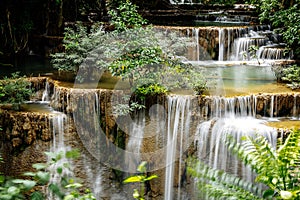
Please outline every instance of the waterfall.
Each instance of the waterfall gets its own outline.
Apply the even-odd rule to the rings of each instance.
[[[214,96],[213,99],[211,107],[211,116],[220,118],[222,117],[249,116],[255,116],[256,112],[255,114],[253,99],[253,96],[242,96],[229,98]]]
[[[194,28],[192,31],[192,33],[195,38],[196,48],[195,46],[196,50],[196,61],[199,61],[200,59],[200,52],[199,37],[199,30],[198,28]]]
[[[42,102],[49,102],[50,100],[50,86],[48,81],[46,80],[45,86],[45,90],[43,91],[42,98]]]
[[[219,31],[219,52],[218,61],[222,61],[224,60],[225,42],[225,30],[224,28],[220,28]]]
[[[50,125],[51,129],[52,127],[53,140],[52,145],[49,152],[53,152],[55,154],[59,154],[63,157],[55,163],[51,165],[48,169],[50,173],[51,177],[50,178],[49,183],[55,183],[60,184],[61,180],[60,180],[62,176],[73,176],[73,172],[72,169],[73,167],[71,161],[64,156],[65,155],[67,151],[71,150],[71,147],[65,145],[65,140],[64,135],[67,131],[68,127],[64,126],[67,124],[67,117],[65,114],[58,112],[53,112],[55,113],[51,116]],[[47,191],[49,200],[58,199],[57,197],[53,196],[53,194],[49,191]],[[63,168],[63,170],[62,174],[58,173],[57,170],[59,168]],[[69,166],[68,168],[64,167],[67,162]],[[49,163],[53,160],[50,158]]]
[[[274,95],[271,96],[270,109],[270,117],[273,118],[274,112]]]
[[[231,135],[236,141],[241,142],[241,138],[244,136],[255,137],[259,134],[265,137],[273,147],[275,150],[277,141],[277,129],[269,127],[265,125],[266,121],[254,117],[256,112],[257,98],[254,96],[247,96],[245,97],[226,98],[224,97],[214,97],[212,104],[212,106],[216,109],[211,111],[212,118],[208,121],[203,122],[198,125],[197,131],[195,137],[194,144],[197,150],[197,157],[209,166],[215,169],[223,170],[228,173],[235,175],[250,182],[254,182],[256,174],[247,166],[245,165],[232,154],[228,149],[225,143],[227,136]],[[274,95],[272,99],[270,104],[274,104]]]
[[[243,165],[239,160],[228,151],[224,141],[229,133],[233,138],[240,142],[242,136],[249,136],[254,137],[258,134],[262,135],[267,138],[274,148],[276,148],[277,134],[277,130],[273,128],[269,127],[265,125],[263,120],[259,120],[252,117],[227,117],[225,118],[215,118],[209,121],[201,123],[198,128],[197,136],[196,134],[195,139],[195,144],[197,144],[198,158],[206,163],[210,166],[214,168],[221,169],[238,176],[244,179],[253,182],[255,175],[248,167]]]
[[[261,59],[275,60],[282,59],[291,59],[292,55],[290,52],[288,55],[285,55],[285,49],[281,47],[277,47],[277,45],[268,45],[266,46],[261,46],[257,52],[257,57]]]
[[[181,173],[182,157],[183,149],[185,149],[187,141],[189,137],[190,119],[191,115],[190,106],[190,99],[186,97],[182,96],[174,96],[172,97],[168,97],[168,113],[167,136],[166,161],[165,178],[165,185],[164,200],[174,200],[174,193],[173,191],[175,175],[177,178],[177,182],[178,188],[177,195],[177,199],[180,199],[180,191]],[[175,174],[174,169],[175,171],[175,164],[178,160],[178,174]]]
[[[130,169],[135,170],[137,167],[141,162],[140,154],[142,142],[143,142],[144,135],[145,121],[145,111],[140,111],[139,113],[138,111],[133,121],[134,122],[130,124],[129,133],[129,137],[128,142],[126,148],[126,150],[135,154],[135,157],[130,156],[129,158],[126,158],[126,160]]]
[[[230,57],[231,43],[231,37],[233,29],[227,29],[228,33],[227,40],[228,40],[227,43],[228,41],[227,54],[227,59],[228,61]]]
[[[294,119],[298,119],[299,121],[300,117],[299,104],[299,102],[297,105],[297,100],[298,98],[298,103],[300,98],[299,94],[294,94],[293,110],[292,114],[293,112],[293,117]]]

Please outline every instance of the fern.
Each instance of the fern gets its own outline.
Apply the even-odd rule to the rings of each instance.
[[[300,130],[294,130],[288,135],[283,144],[279,144],[278,148],[275,150],[265,137],[258,135],[254,138],[249,136],[244,137],[241,143],[229,136],[226,142],[229,149],[239,157],[245,164],[250,166],[257,174],[255,182],[258,183],[263,183],[270,188],[263,192],[262,198],[267,199],[300,199]],[[218,199],[261,199],[262,192],[254,185],[217,169],[212,169],[203,163],[194,159],[190,159],[188,165],[188,172],[194,177],[196,177],[199,188],[200,191],[204,192],[208,197]]]
[[[211,168],[202,162],[193,158],[189,158],[188,163],[188,170],[187,168],[189,174],[196,178],[196,180],[199,190],[203,196],[202,198],[210,199],[214,198],[215,199],[231,199],[229,198],[238,199],[252,200],[259,199],[263,199],[260,197],[261,193],[259,188],[251,183],[250,183],[232,175],[220,170]]]

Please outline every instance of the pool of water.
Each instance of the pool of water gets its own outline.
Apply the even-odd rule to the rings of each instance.
[[[193,64],[196,69],[199,68],[208,80],[211,89],[207,95],[220,95],[224,96],[247,95],[261,93],[280,93],[291,92],[292,90],[288,88],[285,84],[277,83],[275,75],[270,65],[246,65],[233,62],[224,62],[208,61],[206,62],[198,62]],[[93,89],[98,88],[116,90],[129,90],[130,86],[128,82],[116,77],[112,77],[110,73],[104,73],[98,83],[88,82],[81,84],[77,82],[61,82],[58,85],[71,88],[78,88]],[[192,95],[194,91],[183,89],[178,89],[170,92],[173,94]]]
[[[254,62],[246,64],[233,62],[220,62],[212,61],[210,62],[192,62],[194,67],[204,71],[204,76],[208,79],[211,86],[210,94],[213,95],[234,96],[235,95],[246,95],[254,93],[258,93],[263,92],[267,93],[288,92],[292,91],[284,85],[277,83],[275,74],[272,70],[272,67],[269,65],[259,65]]]

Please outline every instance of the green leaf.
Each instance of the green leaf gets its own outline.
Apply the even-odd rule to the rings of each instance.
[[[53,183],[52,182],[49,186],[49,189],[57,196],[61,199],[63,199],[64,195],[60,190],[59,186]]]
[[[45,199],[42,193],[38,191],[33,192],[30,196],[30,200],[44,200]]]
[[[29,190],[33,188],[36,184],[36,182],[31,180],[16,179],[12,180],[13,183],[19,184],[23,184],[24,188],[27,190]]]
[[[272,198],[274,194],[274,190],[270,189],[269,189],[263,192],[263,198],[266,199]]]
[[[78,183],[74,183],[72,184],[68,184],[70,185],[65,186],[65,188],[79,188],[83,186],[82,184]]]
[[[63,168],[62,167],[58,167],[56,171],[57,171],[58,174],[62,174]]]
[[[80,157],[80,153],[79,149],[74,149],[70,151],[67,151],[66,154],[66,158],[75,159],[79,158]]]
[[[74,195],[70,194],[66,196],[65,195],[64,200],[70,200],[74,199]]]
[[[14,197],[10,194],[0,194],[0,199],[3,200],[12,200],[13,198]]]
[[[39,179],[39,183],[44,184],[48,183],[50,179],[50,173],[48,172],[43,172],[39,171],[38,173],[37,171],[37,178]]]
[[[145,179],[145,176],[139,175],[135,176],[132,176],[127,178],[122,182],[125,183],[129,183],[140,182]]]
[[[14,196],[20,193],[20,189],[18,187],[12,186],[10,187],[9,187],[7,191],[10,195]]]
[[[158,176],[156,175],[152,175],[144,179],[144,181],[149,181],[153,179],[158,178]]]
[[[136,189],[134,189],[133,196],[135,199],[139,199],[140,195],[138,190]]]
[[[0,184],[4,182],[5,180],[5,176],[1,175],[0,176]]]
[[[48,165],[44,163],[36,163],[31,166],[37,170],[39,170],[44,169],[48,167]]]
[[[35,177],[36,175],[36,173],[32,172],[26,172],[22,175],[27,176]]]

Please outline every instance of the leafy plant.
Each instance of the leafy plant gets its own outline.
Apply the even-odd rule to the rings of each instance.
[[[300,46],[299,48],[300,40],[300,32],[298,31],[300,28],[300,17],[299,6],[300,0],[291,1],[283,0],[284,1],[272,0],[249,0],[248,2],[255,5],[258,11],[260,20],[263,23],[271,24],[275,30],[279,33],[283,35],[283,40],[287,43],[290,50],[294,50],[294,54],[297,60],[300,55]]]
[[[111,17],[111,24],[115,26],[114,27],[117,32],[120,32],[124,31],[129,28],[139,28],[143,25],[147,23],[148,22],[144,19],[142,17],[138,12],[138,7],[134,4],[129,1],[130,0],[125,0],[120,3],[116,9],[111,9],[108,13]]]
[[[188,170],[191,175],[198,178],[199,188],[206,193],[209,197],[213,197],[219,199],[225,198],[246,199],[271,199],[275,198],[284,199],[300,199],[300,185],[299,181],[300,175],[299,171],[300,167],[300,130],[294,130],[289,135],[284,142],[279,142],[279,148],[275,150],[269,143],[265,137],[261,136],[254,138],[247,136],[243,138],[243,142],[238,142],[231,138],[227,139],[228,148],[232,150],[244,163],[252,168],[257,174],[255,181],[257,183],[262,183],[269,188],[263,192],[262,196],[259,195],[260,193],[254,185],[215,169],[212,169],[199,161],[192,160],[189,164]]]
[[[133,197],[136,199],[140,200],[144,200],[145,199],[144,197],[145,189],[145,185],[144,185],[146,181],[149,181],[153,179],[158,178],[158,176],[156,175],[147,176],[147,171],[146,166],[147,162],[143,161],[138,167],[137,170],[140,174],[132,176],[129,177],[124,180],[123,183],[140,183],[140,189],[134,189]]]
[[[10,103],[14,105],[17,105],[29,99],[32,94],[32,89],[30,88],[31,84],[25,77],[21,77],[18,72],[11,74],[11,77],[6,77],[2,80],[0,80],[0,103]]]
[[[77,23],[74,28],[67,27],[65,30],[63,44],[64,48],[64,52],[54,53],[56,54],[51,54],[51,62],[54,68],[58,69],[60,71],[74,72],[75,74],[78,70],[80,65],[84,62],[87,57],[91,55],[92,50],[99,45],[102,41],[101,36],[105,34],[104,29],[98,24],[93,25],[93,27],[88,32],[87,28],[80,23]],[[92,64],[94,63],[89,63]]]
[[[51,152],[46,152],[46,155],[48,155],[50,161],[47,163],[37,163],[32,165],[36,172],[27,172],[23,175],[31,179],[20,179],[8,178],[3,175],[0,175],[0,199],[7,200],[12,200],[23,199],[28,198],[32,200],[42,200],[46,199],[45,194],[38,190],[32,190],[36,186],[47,186],[49,190],[52,194],[60,199],[67,200],[74,200],[78,199],[85,200],[96,200],[89,189],[86,189],[83,194],[80,190],[83,186],[83,185],[75,181],[74,177],[68,176],[65,172],[70,170],[70,166],[68,162],[64,162],[59,165],[57,164],[65,157],[69,159],[74,159],[78,158],[79,154],[78,150],[75,149],[65,152],[66,153],[60,152],[55,153]],[[58,174],[58,182],[51,181],[51,176],[52,178],[54,172]],[[49,171],[52,167],[55,171]]]
[[[113,114],[117,116],[123,116],[129,114],[134,111],[144,109],[145,107],[145,106],[137,102],[132,102],[129,95],[124,95],[122,98],[122,99],[124,103],[118,103],[118,104],[113,106],[114,109]]]
[[[86,29],[79,26],[75,32],[73,29],[67,29],[65,40],[66,52],[53,55],[53,60],[54,66],[63,71],[66,70],[77,72],[79,67],[86,70],[80,70],[81,73],[87,72],[86,78],[90,78],[90,71],[94,69],[100,69],[109,71],[113,75],[129,81],[132,91],[137,93],[142,100],[148,95],[164,94],[174,89],[196,88],[198,94],[202,93],[206,86],[206,82],[203,76],[197,76],[201,71],[191,70],[191,66],[183,62],[184,60],[184,53],[190,45],[194,45],[188,38],[180,36],[179,33],[164,33],[151,26],[143,27],[144,21],[138,13],[135,6],[128,1],[120,4],[117,10],[111,10],[112,19],[111,23],[115,25],[116,30],[109,32],[104,32],[101,26],[92,30],[88,33]],[[201,80],[196,79],[201,77]]]
[[[281,79],[284,81],[288,81],[289,83],[286,85],[293,89],[297,89],[300,88],[300,67],[296,65],[293,65],[282,69],[282,75]]]
[[[251,58],[256,59],[259,65],[260,65],[259,58],[258,60],[257,52],[259,49],[259,47],[255,45],[250,45],[248,49],[249,53]]]

